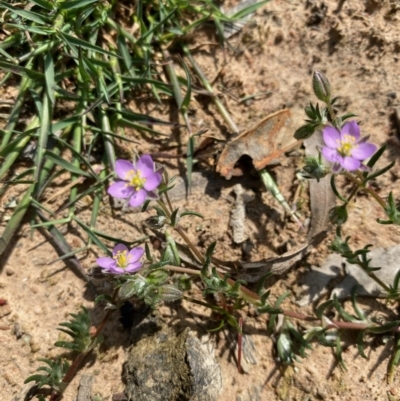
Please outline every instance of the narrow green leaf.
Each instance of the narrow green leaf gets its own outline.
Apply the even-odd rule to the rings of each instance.
[[[41,223],[35,224],[31,224],[31,228],[49,227],[50,226],[60,225],[68,223],[71,221],[70,217],[66,217],[66,218],[57,219],[53,220],[47,220]]]
[[[347,119],[354,117],[358,116],[357,115],[353,113],[348,113],[342,116],[341,117],[341,121],[343,122]]]
[[[386,149],[386,144],[385,144],[380,148],[378,149],[370,159],[367,164],[368,167],[371,168],[373,167],[382,155]]]
[[[365,330],[363,330],[359,332],[357,336],[357,346],[359,354],[365,359],[368,359],[364,352],[364,342]]]
[[[156,24],[155,24],[142,35],[138,41],[138,44],[142,44],[144,42],[160,27],[171,18],[172,18],[178,9],[178,7],[174,7],[171,12],[163,18]]]
[[[124,118],[121,118],[118,122],[118,126],[121,127],[130,127],[135,129],[139,131],[140,132],[147,132],[157,136],[170,137],[170,135],[168,134],[164,134],[154,130],[148,127],[137,124],[128,120]]]
[[[204,218],[200,213],[192,211],[187,210],[187,211],[182,212],[180,216],[182,217],[188,215],[193,215],[201,218],[204,219]]]
[[[50,99],[46,91],[43,94],[43,102],[42,111],[40,114],[40,124],[39,131],[38,144],[36,152],[35,163],[36,168],[34,178],[35,180],[39,181],[45,150],[47,148],[48,138],[50,131],[51,122],[53,113],[53,108],[51,104]],[[42,182],[38,182],[38,186],[37,186],[36,190],[37,192],[42,185]],[[37,198],[37,196],[34,197]]]
[[[132,74],[132,61],[130,52],[126,44],[124,36],[119,32],[118,36],[117,37],[117,44],[119,52],[122,56],[122,59],[125,66],[126,70],[134,76],[134,74]]]
[[[56,32],[53,28],[35,26],[19,24],[12,24],[8,23],[7,26],[21,30],[23,32],[25,31],[41,35],[50,35],[55,33]]]
[[[345,311],[343,307],[340,304],[337,297],[335,295],[334,300],[334,305],[336,309],[344,320],[348,322],[356,322],[357,320],[357,319]]]
[[[36,81],[40,82],[44,80],[44,74],[32,70],[28,68],[23,67],[4,61],[0,60],[0,68],[4,70],[9,72],[14,73],[23,77],[26,77]]]
[[[17,231],[30,205],[31,200],[31,196],[35,186],[31,185],[26,191],[22,199],[15,210],[12,216],[8,222],[0,238],[0,254],[1,256],[4,252],[13,236]]]
[[[0,179],[4,177],[5,173],[6,175],[12,167],[15,161],[22,151],[30,141],[32,134],[30,133],[25,133],[21,135],[15,140],[10,143],[0,152],[0,156],[5,157],[5,159],[0,166]]]
[[[361,321],[363,321],[367,322],[368,320],[366,316],[363,311],[359,308],[357,303],[356,300],[356,292],[357,286],[354,286],[351,292],[351,298],[353,307],[358,317]]]
[[[78,345],[71,342],[63,341],[56,341],[54,344],[54,346],[67,349],[74,351],[80,351],[80,347]]]
[[[73,173],[79,175],[87,177],[91,177],[91,175],[87,172],[78,168],[71,163],[63,159],[63,158],[49,150],[44,151],[45,156],[64,169]]]
[[[179,208],[178,208],[174,210],[171,215],[171,225],[174,227],[178,224],[179,220],[178,216],[179,210]]]
[[[320,319],[322,319],[324,314],[327,309],[331,307],[334,303],[334,300],[330,299],[330,300],[324,302],[320,305],[317,308],[315,312],[316,316]]]
[[[336,339],[336,342],[335,355],[343,370],[347,371],[347,370],[346,366],[342,357],[342,347],[340,338],[339,335]]]
[[[77,115],[73,115],[66,118],[62,120],[57,121],[51,125],[51,131],[52,133],[56,133],[58,131],[62,131],[71,126],[79,121],[80,121],[81,116]]]
[[[209,20],[210,16],[209,15],[205,15],[205,16],[195,21],[187,26],[183,28],[182,34],[184,34],[188,33],[192,30],[201,25],[208,20]]]
[[[400,326],[400,321],[394,321],[381,325],[374,325],[367,328],[367,331],[372,333],[379,334],[385,333],[390,331],[399,326]]]
[[[77,32],[81,31],[83,23],[85,22],[97,8],[97,4],[91,6],[79,13],[75,21],[74,27],[74,31]],[[93,17],[93,22],[86,24],[85,25],[85,30],[90,28],[90,26],[95,24],[96,22],[97,24],[97,19]]]
[[[118,110],[112,107],[111,107],[107,110],[114,111],[120,113],[121,113],[122,116],[131,121],[137,122],[141,122],[142,124],[153,125],[174,126],[174,127],[179,126],[183,126],[178,124],[163,120],[144,114],[136,113],[129,110],[124,109],[122,110]]]
[[[104,132],[102,129],[92,126],[89,128],[94,132],[98,132],[98,133],[103,135],[103,134],[111,136],[122,140],[123,141],[129,142],[130,143],[139,144],[141,143],[136,140],[131,139],[125,136],[120,135],[113,132]]]
[[[67,0],[63,1],[59,1],[57,5],[58,5],[59,9],[65,11],[74,11],[87,6],[93,3],[97,3],[100,1],[98,0]]]
[[[102,243],[92,231],[91,229],[75,216],[73,218],[82,228],[97,246],[99,246],[103,252],[107,253],[108,252],[108,248]]]
[[[54,65],[51,53],[47,52],[44,59],[44,64],[46,87],[47,94],[50,100],[52,107],[54,107],[55,103],[55,94],[54,90],[55,86],[54,74],[55,76],[54,69]]]
[[[191,83],[191,78],[189,70],[185,62],[182,59],[182,65],[185,71],[186,75],[187,86],[187,90],[184,98],[180,107],[180,109],[182,113],[186,113],[190,103],[191,99],[192,86]]]
[[[59,33],[61,37],[70,48],[76,50],[75,47],[76,46],[83,48],[87,50],[91,50],[101,54],[119,58],[122,58],[119,56],[114,54],[114,53],[104,50],[100,47],[92,44],[88,42],[68,34],[59,32],[61,33]]]
[[[50,1],[44,0],[29,0],[31,4],[32,3],[35,4],[49,11],[53,11],[54,10],[54,6]]]
[[[51,21],[47,18],[42,15],[29,11],[20,9],[13,6],[2,1],[0,1],[0,6],[2,6],[7,9],[13,12],[21,17],[33,22],[35,22],[41,25],[51,25]]]
[[[393,282],[393,288],[394,290],[398,290],[399,289],[400,275],[400,269],[399,269],[396,274]]]
[[[252,13],[256,12],[259,8],[268,3],[269,3],[270,0],[264,0],[251,5],[242,9],[236,13],[231,17],[232,20],[236,20],[241,19]]]
[[[400,333],[396,333],[394,336],[394,348],[392,352],[391,358],[387,369],[387,380],[388,384],[392,384],[394,376],[396,371],[396,367],[400,364]],[[391,400],[391,398],[388,399]]]
[[[15,63],[15,59],[13,57],[0,47],[0,54],[2,55],[12,63],[12,64]],[[2,80],[0,82],[0,87],[2,87],[8,78],[11,73],[9,72],[7,75],[7,77],[2,77]]]
[[[378,170],[371,174],[367,176],[365,182],[376,178],[377,177],[385,173],[391,169],[395,164],[395,161],[392,161],[390,164],[383,168]]]

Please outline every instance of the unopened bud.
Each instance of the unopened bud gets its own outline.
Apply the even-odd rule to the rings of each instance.
[[[322,178],[326,176],[329,172],[329,170],[324,164],[321,159],[321,157],[318,158],[314,157],[306,157],[305,162],[307,163],[306,164],[301,172],[301,176],[302,176],[307,179],[317,179],[317,181]]]
[[[329,220],[332,224],[336,225],[340,225],[344,224],[347,220],[348,219],[348,215],[346,205],[342,205],[344,206],[340,206],[332,208],[329,213]]]
[[[176,287],[172,285],[166,284],[159,288],[159,294],[163,301],[169,302],[178,300],[183,296],[182,291],[181,291]]]
[[[329,103],[331,98],[331,87],[329,82],[325,75],[323,74],[319,71],[314,71],[313,73],[312,80],[312,84],[314,92],[317,98],[322,101],[326,103]]]

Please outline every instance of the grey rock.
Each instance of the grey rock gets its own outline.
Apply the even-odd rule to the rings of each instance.
[[[343,280],[332,292],[331,296],[336,295],[339,299],[349,297],[354,286],[357,286],[357,294],[367,296],[380,297],[386,295],[380,286],[363,271],[359,266],[346,263],[346,276]],[[400,269],[400,246],[397,246],[389,248],[378,248],[374,249],[368,254],[368,258],[371,258],[370,267],[380,267],[381,269],[374,272],[379,279],[389,286],[392,284],[396,274]]]
[[[129,352],[125,369],[126,387],[125,392],[129,400],[154,401],[216,401],[222,387],[222,381],[220,368],[214,357],[214,350],[211,343],[202,343],[188,328],[178,335],[162,321],[160,317],[153,312],[138,325],[134,326],[132,340],[133,345]]]
[[[385,295],[380,286],[372,279],[358,266],[347,263],[345,259],[335,254],[331,254],[327,258],[324,264],[320,267],[312,266],[311,270],[305,277],[305,282],[303,287],[308,293],[297,303],[302,306],[317,300],[326,293],[329,282],[337,277],[343,266],[345,266],[345,277],[335,287],[331,293],[331,297],[336,296],[340,299],[349,298],[354,287],[358,287],[356,292],[358,295],[378,297]],[[371,259],[370,267],[380,267],[380,270],[375,271],[375,275],[386,284],[389,286],[393,284],[394,277],[400,269],[400,245],[389,248],[377,248],[370,251],[367,257]]]

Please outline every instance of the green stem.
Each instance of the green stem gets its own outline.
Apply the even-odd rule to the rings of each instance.
[[[363,177],[362,178],[361,173],[357,172],[358,176],[359,176],[360,180],[355,177],[351,174],[347,172],[345,172],[345,176],[357,186],[357,189],[355,193],[360,189],[366,192],[374,198],[381,207],[385,210],[386,210],[386,205],[382,198],[371,188],[366,187],[362,181]],[[352,192],[351,197],[354,196]],[[351,198],[349,197],[348,202]]]

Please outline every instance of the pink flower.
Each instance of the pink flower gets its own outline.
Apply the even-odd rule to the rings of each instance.
[[[144,255],[144,249],[139,247],[134,248],[129,251],[127,247],[123,244],[119,244],[114,247],[113,252],[113,257],[101,257],[96,260],[97,264],[103,269],[102,273],[119,274],[130,273],[134,272],[138,270],[142,267],[142,263],[138,260]]]
[[[162,180],[162,176],[160,172],[155,170],[155,165],[150,155],[144,155],[132,163],[126,160],[117,160],[115,167],[116,173],[119,179],[108,188],[108,194],[116,198],[129,198],[129,205],[133,207],[137,207],[143,204],[147,198],[153,199],[157,199],[157,193],[153,192],[160,184]]]
[[[361,162],[374,154],[377,148],[374,144],[367,143],[365,139],[360,138],[360,129],[356,121],[349,121],[344,125],[340,131],[331,126],[326,126],[323,130],[323,138],[326,146],[323,147],[321,152],[325,159],[333,163],[332,172],[338,172],[342,169],[349,171],[364,170],[367,168]]]

